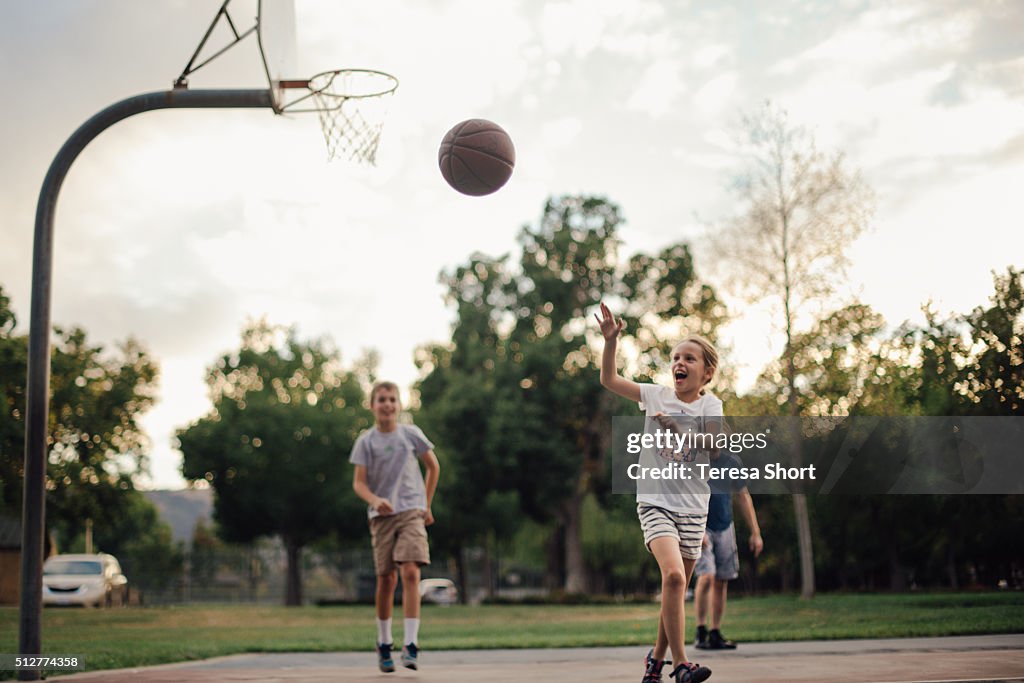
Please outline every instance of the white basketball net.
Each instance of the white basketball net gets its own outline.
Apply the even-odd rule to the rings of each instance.
[[[318,114],[328,151],[328,160],[342,158],[361,163],[375,165],[377,151],[388,102],[398,83],[394,77],[382,72],[353,69],[324,72],[311,78],[308,85]]]

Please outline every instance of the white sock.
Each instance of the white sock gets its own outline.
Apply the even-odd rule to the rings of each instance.
[[[393,644],[392,631],[392,618],[382,619],[378,618],[376,621],[377,625],[378,638],[377,639],[379,644]]]
[[[421,623],[419,618],[404,618],[404,635],[403,644],[417,644],[419,624]]]

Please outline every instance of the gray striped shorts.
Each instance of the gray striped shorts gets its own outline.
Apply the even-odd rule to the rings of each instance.
[[[643,503],[638,503],[637,510],[644,536],[645,544],[650,551],[650,544],[653,539],[664,536],[675,537],[678,541],[682,558],[695,560],[700,557],[707,516],[706,514],[692,514],[682,513]]]

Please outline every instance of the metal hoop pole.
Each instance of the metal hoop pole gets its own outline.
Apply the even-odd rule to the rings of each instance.
[[[35,225],[26,407],[24,489],[23,498],[19,654],[41,655],[42,580],[43,542],[45,531],[45,478],[50,379],[50,329],[53,249],[53,224],[58,194],[71,165],[83,149],[104,130],[121,120],[145,111],[172,108],[273,108],[270,90],[195,90],[178,89],[137,95],[120,101],[99,112],[79,127],[62,146],[52,162],[43,183],[38,201]],[[38,680],[40,671],[22,670],[19,676],[20,680]]]

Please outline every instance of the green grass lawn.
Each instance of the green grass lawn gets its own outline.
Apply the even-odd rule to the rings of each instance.
[[[372,650],[375,635],[372,606],[352,606],[290,608],[247,605],[192,605],[173,607],[108,609],[45,609],[43,639],[45,654],[83,654],[89,670],[127,667],[197,659],[248,652]],[[1024,594],[1014,593],[907,594],[903,595],[823,594],[808,602],[787,596],[730,599],[724,632],[737,641],[757,641],[930,636],[1024,632]],[[425,649],[459,649],[647,645],[655,635],[658,605],[425,607],[420,642]],[[18,638],[18,609],[0,607],[0,652],[16,653]],[[400,607],[396,609],[395,637],[401,638]],[[692,617],[692,602],[686,608]]]

